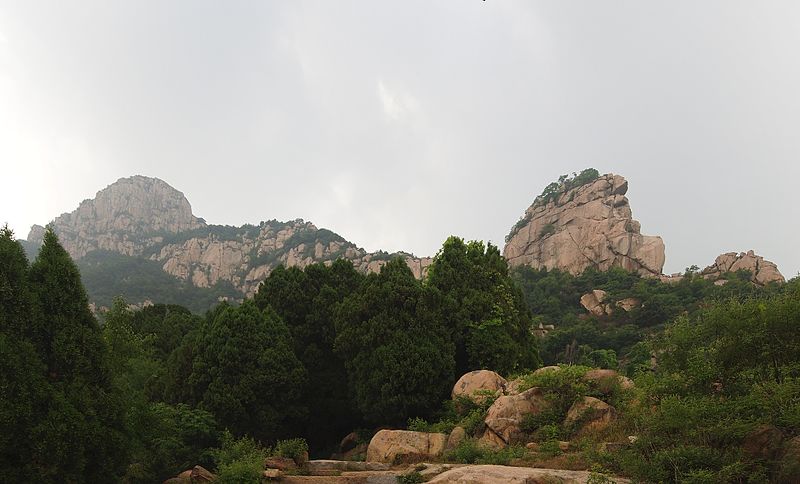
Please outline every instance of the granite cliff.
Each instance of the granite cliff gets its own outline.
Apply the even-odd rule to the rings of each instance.
[[[647,276],[660,276],[665,260],[665,247],[661,237],[641,235],[639,222],[633,219],[629,201],[625,196],[629,183],[620,175],[608,174],[573,183],[566,179],[535,200],[509,235],[503,253],[511,266],[526,265],[536,268],[559,269],[578,274],[591,267],[602,271],[616,266]]]

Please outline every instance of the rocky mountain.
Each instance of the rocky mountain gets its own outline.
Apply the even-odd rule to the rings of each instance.
[[[95,198],[83,201],[75,211],[58,216],[52,224],[64,247],[78,263],[91,297],[98,306],[108,305],[115,294],[123,294],[132,302],[151,300],[179,303],[201,312],[219,299],[239,299],[254,294],[260,284],[277,265],[303,268],[316,262],[331,263],[338,258],[346,258],[361,272],[376,272],[387,261],[396,256],[403,257],[417,278],[424,277],[433,259],[405,253],[367,252],[333,232],[301,219],[285,222],[273,220],[236,227],[209,224],[192,213],[191,205],[183,194],[162,180],[141,176],[120,179],[97,193]],[[503,253],[511,266],[527,265],[534,268],[559,269],[578,274],[591,267],[601,270],[618,267],[667,282],[680,281],[682,274],[662,275],[666,249],[660,236],[641,235],[639,222],[635,221],[626,194],[629,184],[622,176],[613,174],[600,175],[592,168],[570,178],[565,176],[549,186],[534,201],[508,235]],[[725,253],[700,273],[708,279],[724,281],[726,273],[743,269],[749,271],[755,284],[785,281],[776,266],[751,252]],[[41,243],[44,227],[34,225],[24,246],[33,255]]]
[[[722,254],[716,258],[714,263],[704,269],[700,273],[703,277],[724,283],[726,274],[743,270],[750,273],[750,280],[757,285],[765,285],[771,282],[785,282],[785,279],[778,269],[775,263],[767,260],[751,251],[738,253],[734,252],[730,252]]]
[[[504,254],[511,266],[528,265],[535,268],[560,269],[577,275],[590,267],[605,270],[617,266],[647,276],[660,276],[665,260],[665,247],[661,237],[641,235],[639,222],[633,219],[629,201],[625,196],[629,184],[622,176],[611,174],[599,176],[584,176],[585,172],[580,175],[583,179],[564,179],[534,201],[508,236]]]
[[[160,179],[140,176],[121,179],[98,192],[95,198],[83,201],[75,211],[58,216],[51,224],[64,247],[77,262],[83,273],[99,274],[106,266],[122,270],[121,279],[134,265],[141,271],[144,258],[147,269],[158,263],[163,272],[196,288],[214,288],[219,285],[232,286],[240,297],[253,295],[262,280],[278,265],[304,267],[316,262],[331,263],[338,258],[348,259],[362,272],[376,272],[387,261],[396,256],[403,257],[418,279],[425,275],[432,259],[418,257],[405,253],[368,252],[329,230],[317,228],[314,224],[299,219],[287,222],[269,221],[238,227],[211,225],[192,214],[190,203],[183,194]],[[28,246],[34,248],[41,244],[44,227],[33,226],[28,237]],[[230,290],[220,292],[230,298]],[[92,280],[84,282],[91,288]]]

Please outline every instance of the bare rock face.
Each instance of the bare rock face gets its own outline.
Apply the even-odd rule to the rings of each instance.
[[[773,262],[766,260],[761,256],[755,254],[753,250],[749,250],[751,251],[738,253],[734,252],[730,252],[722,254],[716,258],[715,262],[701,271],[701,275],[707,279],[722,281],[725,273],[734,272],[741,270],[745,270],[751,273],[751,281],[758,285],[765,285],[771,282],[777,282],[782,283],[786,280]]]
[[[521,426],[526,415],[537,414],[550,406],[540,388],[535,387],[515,395],[500,396],[489,408],[485,420],[488,432],[492,432],[506,444],[519,443],[524,436]]]
[[[564,424],[567,428],[574,427],[579,436],[587,432],[604,430],[616,419],[617,415],[615,408],[604,402],[594,397],[587,396],[582,399],[574,403],[569,410],[565,419]]]
[[[140,176],[121,179],[98,192],[94,199],[84,200],[75,211],[61,215],[53,221],[53,226],[64,248],[76,259],[95,249],[109,250],[127,255],[139,255],[145,247],[159,242],[164,234],[181,232],[204,227],[205,223],[193,215],[190,204],[183,194],[160,179]],[[41,241],[43,227],[33,226],[28,241]]]
[[[591,482],[592,474],[588,471],[578,471],[555,469],[548,469],[494,465],[471,465],[451,469],[437,476],[428,482],[432,484],[508,484],[512,483],[525,484],[546,484],[550,483],[573,484],[583,484]],[[622,484],[631,482],[625,479],[615,477],[613,481]]]
[[[416,462],[435,459],[444,452],[448,436],[446,434],[418,432],[403,430],[380,430],[370,441],[367,451],[367,462],[380,462],[390,464],[402,462]]]
[[[593,315],[600,317],[613,314],[613,309],[612,305],[604,302],[608,293],[602,290],[594,290],[591,292],[583,295],[580,299],[580,304]]]
[[[618,267],[647,276],[660,276],[665,260],[664,243],[660,237],[641,235],[639,222],[633,219],[628,199],[624,196],[629,185],[622,176],[607,173],[591,182],[561,192],[552,200],[543,201],[538,199],[527,210],[517,229],[510,234],[504,249],[504,255],[511,266],[528,265],[534,268],[561,269],[577,275],[591,266],[603,271],[613,267]]]

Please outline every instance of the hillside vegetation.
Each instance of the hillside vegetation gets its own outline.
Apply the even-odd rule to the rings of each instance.
[[[800,281],[756,287],[746,273],[726,274],[726,285],[716,285],[689,271],[681,281],[669,284],[618,270],[579,274],[509,267],[495,246],[451,237],[443,244],[423,281],[415,278],[404,259],[391,259],[379,272],[365,275],[345,260],[299,268],[276,268],[260,285],[255,295],[241,304],[219,303],[203,314],[164,301],[172,296],[142,261],[142,279],[125,281],[157,304],[135,311],[117,297],[99,322],[91,312],[79,270],[51,231],[46,232],[43,245],[32,264],[9,230],[0,233],[0,389],[0,482],[160,482],[198,464],[215,471],[220,482],[259,482],[267,456],[304,460],[304,452],[327,458],[347,433],[361,446],[381,427],[453,434],[462,427],[463,440],[438,458],[444,461],[594,469],[596,480],[613,473],[645,482],[798,482],[800,467]],[[534,397],[540,410],[526,414],[498,449],[487,445],[496,400],[516,401]],[[455,381],[476,369],[490,369],[505,376],[508,384],[476,401],[451,396]],[[579,304],[582,294],[603,289],[608,300],[637,299],[629,309],[593,316]],[[586,430],[587,417],[574,414],[578,403],[605,409],[609,425]],[[595,377],[598,366],[631,377],[609,386]],[[535,371],[545,364],[561,364],[556,370]],[[534,336],[539,325],[555,327]]]

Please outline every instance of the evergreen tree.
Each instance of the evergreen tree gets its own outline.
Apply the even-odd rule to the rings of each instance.
[[[304,423],[302,434],[306,436],[313,449],[329,448],[337,444],[342,437],[360,424],[360,416],[347,390],[347,376],[343,361],[333,350],[335,335],[334,314],[336,306],[359,286],[364,277],[354,269],[352,263],[340,258],[329,267],[321,263],[308,266],[302,271],[296,268],[285,269],[281,266],[275,269],[262,284],[254,298],[261,309],[272,307],[286,323],[291,333],[296,354],[308,372],[308,379],[303,391],[302,400],[315,411],[310,413]]]
[[[293,352],[291,337],[285,323],[270,309],[261,312],[249,299],[237,308],[226,305],[222,310],[213,311],[196,334],[186,337],[185,343],[196,347],[191,372],[184,384],[190,388],[189,402],[213,413],[218,421],[237,435],[249,435],[266,442],[290,435],[295,424],[306,414],[300,397],[306,376],[306,371]],[[186,355],[186,349],[176,350]]]
[[[379,274],[370,274],[360,289],[343,302],[337,315],[335,349],[345,362],[349,382],[359,408],[369,422],[377,424],[403,424],[409,417],[429,415],[447,395],[454,380],[453,346],[445,329],[432,314],[428,295],[402,259],[398,258],[384,265]]]
[[[64,482],[106,482],[121,474],[127,448],[124,433],[123,402],[121,393],[114,391],[106,347],[96,320],[89,309],[87,297],[77,268],[52,231],[48,228],[41,251],[29,271],[30,283],[40,317],[33,323],[32,339],[44,364],[47,379],[53,388],[53,397],[45,418],[47,422],[40,434],[32,437],[37,443],[38,450],[47,460],[41,464]]]
[[[524,369],[531,369],[541,364],[538,353],[538,345],[531,332],[532,316],[525,304],[522,294],[510,278],[506,261],[495,246],[476,241],[465,243],[462,239],[453,236],[447,239],[430,267],[427,282],[430,288],[440,292],[441,302],[437,309],[438,317],[448,328],[455,345],[456,370],[458,374],[477,369],[486,368],[503,373]]]

